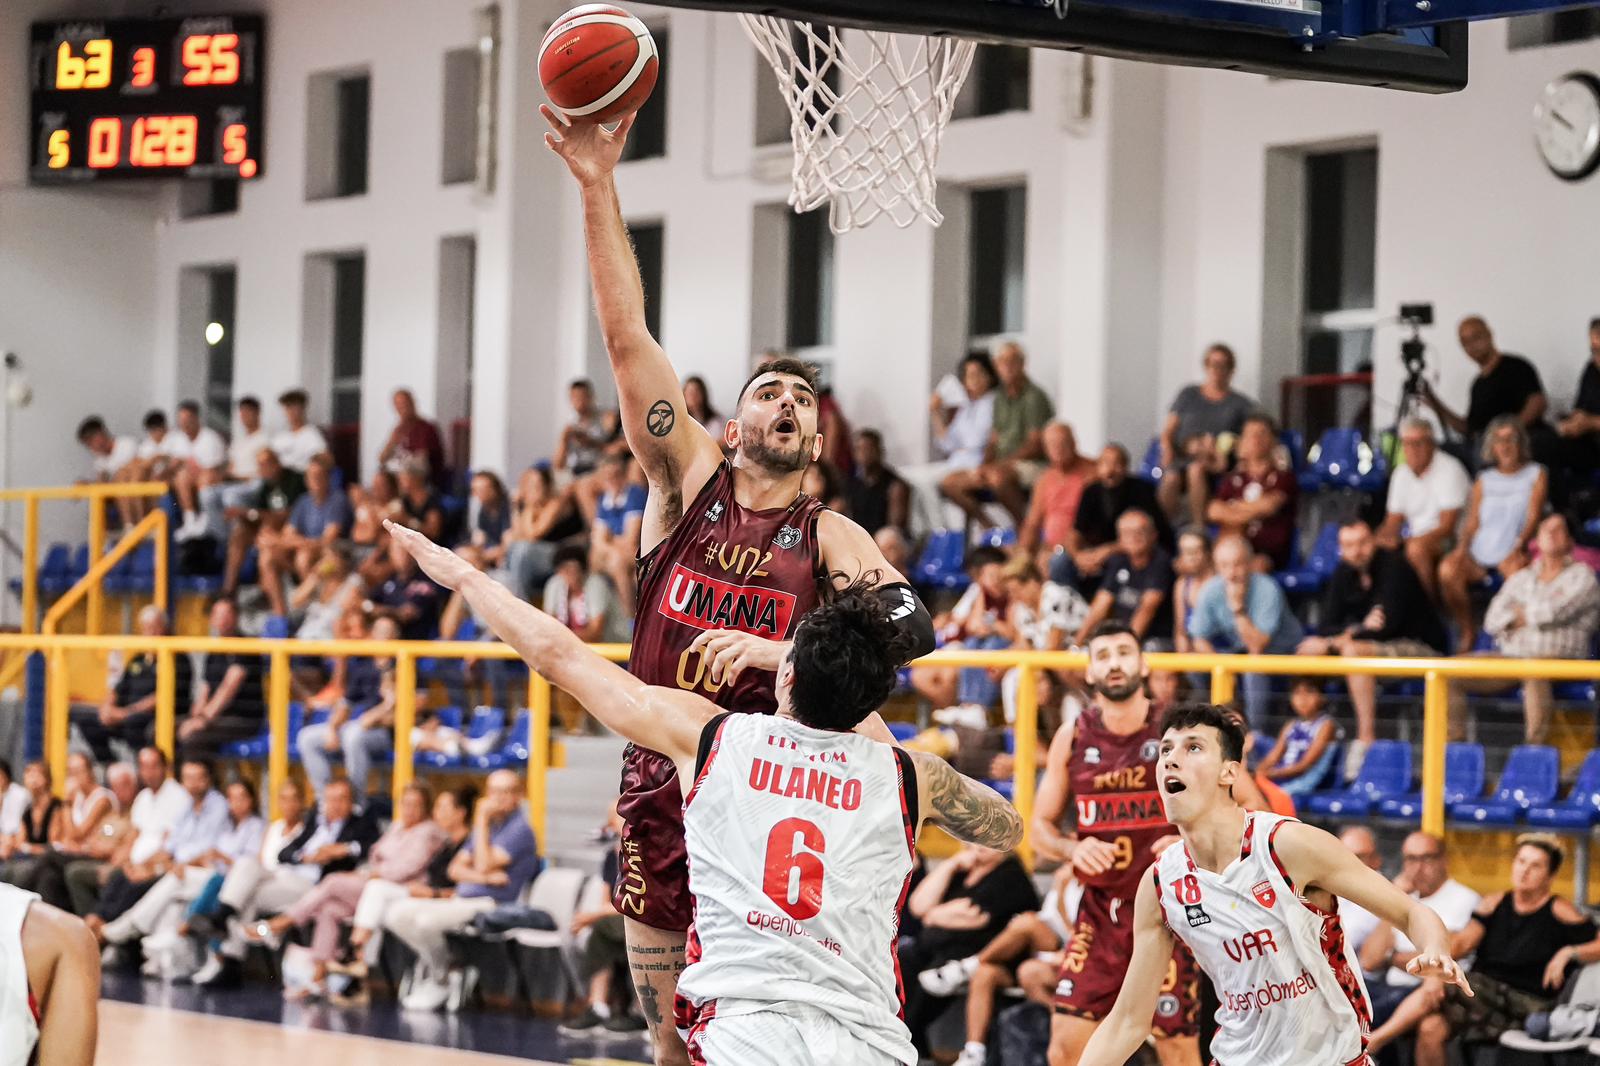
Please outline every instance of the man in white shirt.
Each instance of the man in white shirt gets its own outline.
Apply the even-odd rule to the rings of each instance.
[[[131,437],[113,435],[99,416],[89,416],[78,425],[76,438],[91,454],[91,476],[84,480],[92,482],[113,482],[132,480],[131,475],[138,471],[138,441]],[[114,502],[123,525],[130,525],[136,521],[129,498],[116,498]]]
[[[228,459],[226,442],[218,432],[202,423],[198,402],[186,399],[177,408],[178,433],[169,435],[174,439],[174,455],[181,453],[182,462],[173,470],[172,485],[183,511],[183,522],[176,534],[177,539],[185,540],[205,534],[206,525],[199,508],[199,494],[202,489],[222,481]]]
[[[131,880],[141,880],[147,872],[140,869],[161,852],[170,831],[191,804],[189,794],[170,774],[170,762],[161,750],[152,746],[141,749],[138,754],[138,776],[143,789],[133,801],[129,818],[133,834],[119,846],[107,862],[84,858],[67,864],[65,878],[75,913],[87,914],[97,910],[102,889],[113,872],[120,870]]]
[[[261,403],[255,396],[244,396],[237,402],[237,411],[241,429],[234,437],[228,449],[228,476],[231,481],[253,482],[259,478],[257,455],[263,449],[272,446],[269,435],[261,426]]]
[[[1380,925],[1380,920],[1369,911],[1346,899],[1339,899],[1339,915],[1347,942],[1353,950],[1358,952]],[[1358,825],[1346,828],[1340,835],[1339,840],[1347,848],[1367,867],[1376,872],[1381,872],[1382,860],[1375,835],[1367,827]]]
[[[302,474],[319,455],[331,455],[326,439],[320,430],[308,423],[307,416],[309,397],[305,390],[297,388],[282,393],[278,401],[283,410],[287,428],[274,436],[271,446],[285,466]]]
[[[1415,898],[1436,914],[1452,936],[1466,928],[1481,899],[1478,893],[1449,877],[1445,842],[1438,837],[1418,831],[1407,836],[1402,846],[1402,870],[1392,883]],[[1357,951],[1363,971],[1371,974],[1380,971],[1386,961],[1389,967],[1384,980],[1368,982],[1374,1028],[1392,1016],[1395,1009],[1421,982],[1405,970],[1405,966],[1416,954],[1416,948],[1404,933],[1382,922]]]
[[[1424,419],[1410,419],[1401,427],[1400,442],[1404,461],[1395,468],[1389,487],[1386,518],[1376,533],[1379,546],[1392,549],[1403,547],[1407,558],[1430,596],[1437,597],[1436,579],[1439,561],[1451,546],[1457,525],[1470,494],[1472,481],[1464,466],[1452,456],[1439,450],[1432,423]]]

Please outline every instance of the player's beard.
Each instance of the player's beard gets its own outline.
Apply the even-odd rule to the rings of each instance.
[[[768,433],[741,422],[739,451],[748,461],[770,473],[783,474],[804,471],[809,464],[811,452],[816,438],[815,434],[808,437],[797,433],[798,443],[791,449],[782,449],[768,443]]]
[[[1116,703],[1121,703],[1130,699],[1142,690],[1144,682],[1142,678],[1135,676],[1126,678],[1121,684],[1114,685],[1104,679],[1090,683],[1092,690],[1102,699]]]

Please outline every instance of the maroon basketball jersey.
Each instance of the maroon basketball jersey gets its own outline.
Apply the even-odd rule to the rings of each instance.
[[[785,508],[754,512],[736,503],[732,465],[724,460],[669,536],[639,563],[638,612],[629,665],[630,671],[646,683],[692,690],[733,711],[772,713],[776,708],[773,672],[746,669],[733,685],[713,685],[699,654],[690,655],[689,646],[703,630],[732,629],[775,641],[789,639],[801,617],[818,604],[823,571],[816,533],[817,516],[824,505],[802,492]]]
[[[1070,784],[1076,803],[1078,837],[1103,840],[1114,845],[1117,853],[1112,868],[1099,876],[1079,874],[1083,883],[1132,900],[1136,894],[1140,877],[1156,859],[1149,849],[1156,840],[1176,831],[1166,820],[1157,782],[1157,762],[1159,751],[1159,709],[1152,705],[1144,727],[1128,735],[1115,733],[1108,729],[1098,707],[1090,706],[1077,717],[1069,761]]]

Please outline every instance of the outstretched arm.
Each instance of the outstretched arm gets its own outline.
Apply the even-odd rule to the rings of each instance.
[[[97,1009],[100,985],[100,959],[95,940],[81,920],[46,904],[34,903],[23,924],[21,938],[29,988],[37,1000],[41,1013],[38,1053],[38,1066],[93,1066],[98,1032]]]
[[[618,388],[622,421],[627,441],[650,482],[666,495],[679,497],[705,483],[722,459],[720,448],[707,431],[688,415],[676,371],[646,326],[644,289],[612,175],[635,118],[625,118],[613,134],[596,123],[570,124],[547,105],[540,109],[554,130],[546,135],[546,144],[564,160],[578,182],[582,196],[585,236],[597,316]],[[669,508],[667,527],[676,522],[678,508]]]
[[[626,670],[593,652],[577,635],[549,615],[521,599],[453,551],[441,547],[415,531],[386,521],[385,526],[417,561],[424,572],[442,586],[460,592],[474,612],[535,671],[582,703],[603,724],[627,739],[680,762],[694,757],[702,728],[717,710],[714,704],[690,693],[647,685]]]
[[[939,757],[920,752],[910,752],[917,770],[919,803],[922,818],[940,826],[961,841],[1007,852],[1022,841],[1023,825],[1020,815],[1012,805],[992,789],[959,773]]]
[[[1133,953],[1121,989],[1113,1008],[1091,1037],[1079,1060],[1079,1066],[1122,1066],[1138,1049],[1150,1034],[1151,1025],[1173,950],[1173,938],[1162,919],[1153,877],[1141,877],[1135,903]]]

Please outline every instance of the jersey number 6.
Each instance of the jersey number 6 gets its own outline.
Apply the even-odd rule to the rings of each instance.
[[[821,829],[812,822],[798,818],[788,818],[777,823],[769,833],[764,868],[763,892],[796,922],[812,919],[821,911],[824,867],[820,854],[825,852],[825,840]],[[808,852],[797,852],[796,847],[803,844]]]

